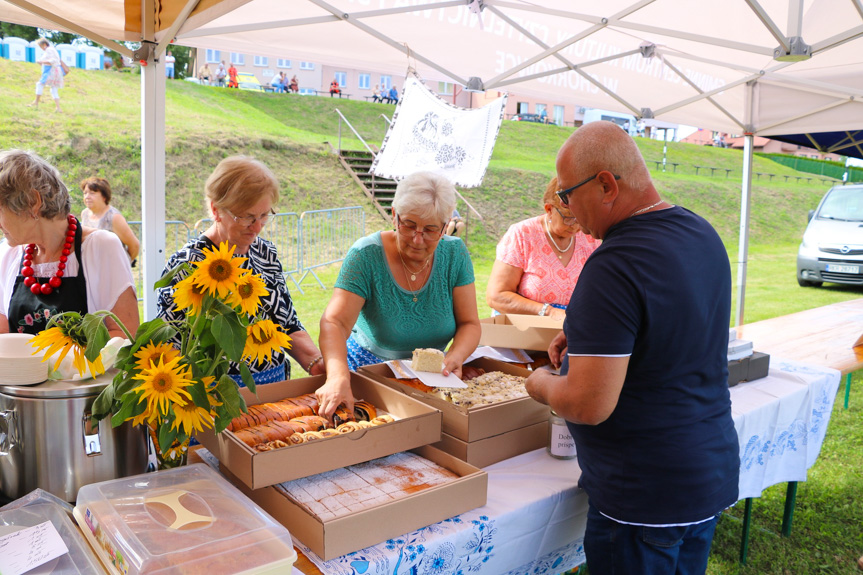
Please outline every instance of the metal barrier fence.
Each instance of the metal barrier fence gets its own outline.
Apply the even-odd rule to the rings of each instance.
[[[296,283],[298,287],[310,273],[322,288],[326,287],[315,272],[315,268],[322,267],[343,260],[349,249],[354,242],[365,235],[365,211],[359,206],[353,207],[310,211],[304,212],[300,218],[301,255],[302,259],[302,274]]]
[[[365,235],[365,213],[361,206],[353,207],[311,211],[298,214],[293,212],[276,214],[261,231],[260,236],[275,244],[285,278],[290,280],[300,292],[304,293],[300,284],[310,273],[321,287],[326,288],[313,269],[341,261],[355,241]],[[213,220],[206,218],[198,221],[195,229],[181,221],[166,221],[166,255],[170,256],[208,227]],[[137,294],[142,294],[142,266],[135,266],[133,270]],[[129,225],[138,238],[142,237],[141,221],[130,221]]]

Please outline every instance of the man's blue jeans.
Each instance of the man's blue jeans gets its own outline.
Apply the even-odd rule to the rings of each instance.
[[[591,504],[588,512],[584,546],[588,568],[590,575],[703,575],[706,570],[708,558],[718,516],[708,521],[694,525],[675,527],[651,527],[622,524],[605,517]]]

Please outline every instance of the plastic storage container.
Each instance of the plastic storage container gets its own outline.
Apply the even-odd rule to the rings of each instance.
[[[289,532],[213,470],[201,463],[185,467],[83,486],[79,491],[74,515],[84,533],[110,573],[126,575],[149,574],[217,575],[228,574],[291,574],[296,555]]]
[[[39,502],[22,507],[0,512],[0,536],[5,535],[50,521],[67,547],[68,552],[45,563],[28,572],[28,575],[101,575],[103,571],[88,545],[73,522],[69,518],[66,511],[61,506],[47,502]]]

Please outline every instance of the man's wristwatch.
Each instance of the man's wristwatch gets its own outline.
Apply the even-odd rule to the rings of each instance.
[[[551,305],[548,303],[544,303],[541,308],[541,309],[538,314],[540,316],[546,316],[548,309]]]

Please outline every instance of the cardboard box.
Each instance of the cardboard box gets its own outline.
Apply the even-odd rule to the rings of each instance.
[[[437,396],[421,391],[400,383],[386,364],[378,364],[359,368],[361,373],[413,397],[441,411],[443,415],[442,431],[464,442],[473,442],[547,421],[549,416],[549,408],[528,397],[475,407],[468,409],[457,406]],[[527,378],[531,372],[523,368],[507,363],[487,358],[480,358],[468,364],[488,371],[498,371]]]
[[[456,473],[460,478],[444,485],[435,486],[391,502],[332,520],[322,521],[291,500],[275,487],[251,490],[227,470],[222,469],[226,476],[246,495],[290,530],[291,534],[324,560],[329,560],[364,548],[449,518],[486,504],[488,477],[486,473],[452,456],[430,446],[426,446],[411,451]]]
[[[733,387],[739,383],[749,381],[753,381],[768,376],[770,355],[759,352],[754,352],[751,356],[738,360],[728,362],[729,373],[728,380],[729,387]]]
[[[538,449],[547,447],[549,443],[549,425],[546,421],[492,437],[468,443],[460,440],[446,433],[442,434],[441,441],[432,446],[452,455],[476,467],[481,468],[524,453]]]
[[[227,430],[217,436],[212,429],[197,435],[198,440],[228,469],[242,482],[253,489],[312,475],[396,453],[439,441],[441,434],[441,413],[436,409],[359,374],[351,373],[352,390],[356,398],[365,400],[396,417],[396,422],[347,434],[265,452],[257,452]],[[248,404],[264,403],[314,392],[326,381],[324,375],[257,386],[257,397],[246,388],[239,390]]]
[[[515,314],[505,314],[480,320],[482,330],[479,345],[531,350],[547,351],[551,342],[558,334],[562,330],[563,320],[544,316],[519,315]]]

